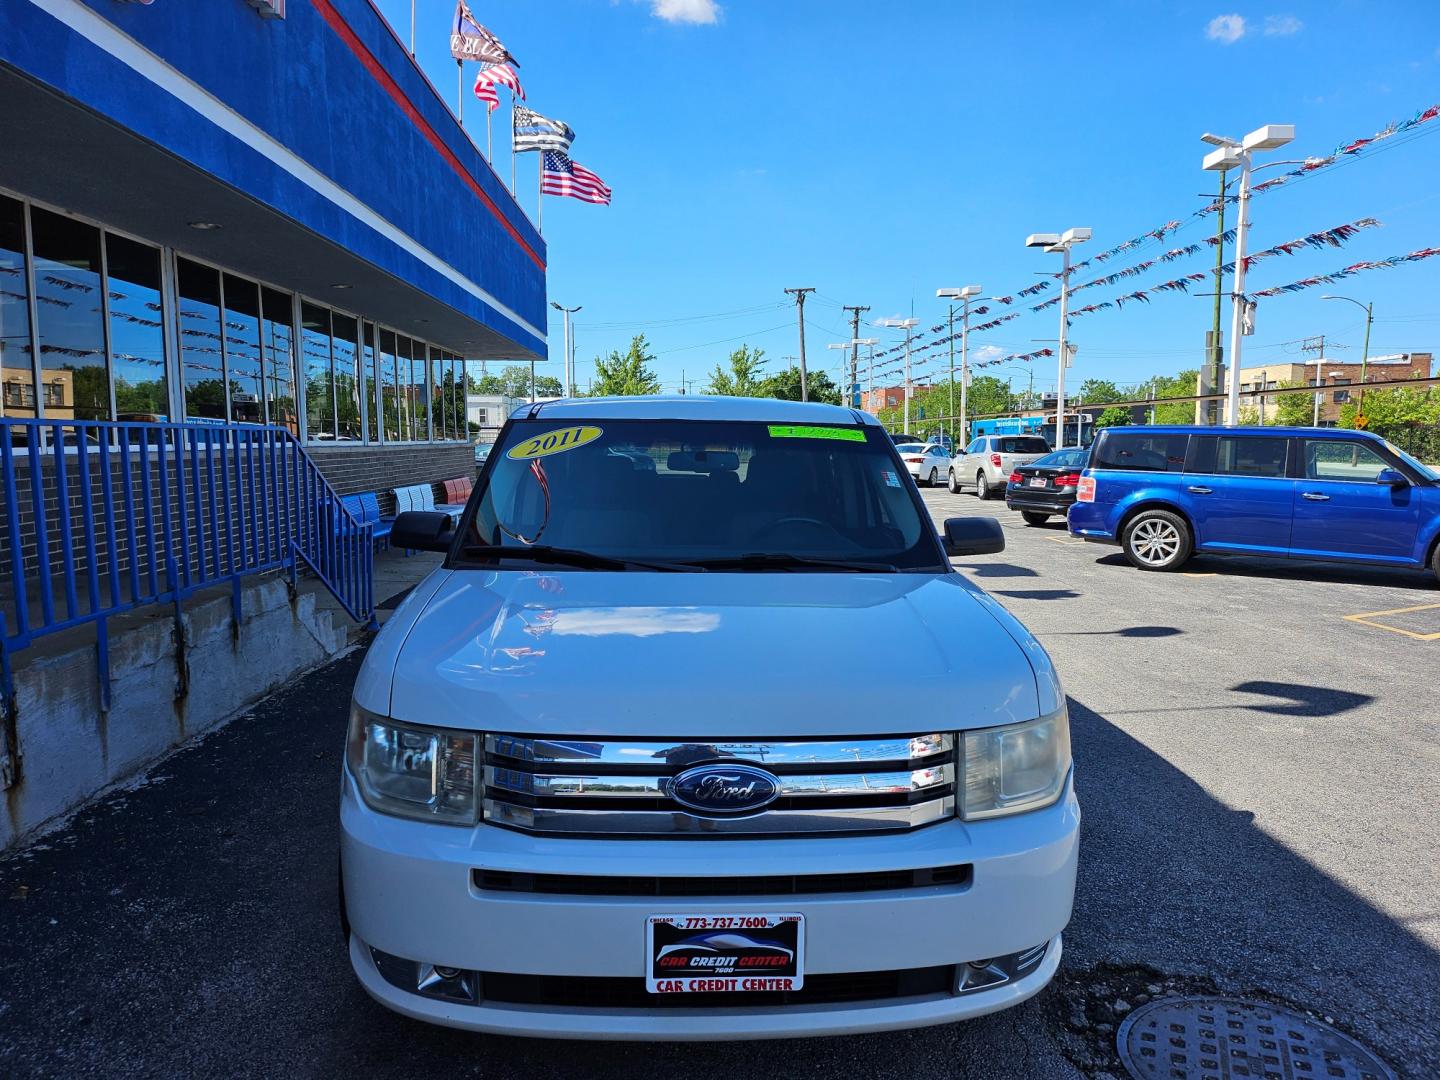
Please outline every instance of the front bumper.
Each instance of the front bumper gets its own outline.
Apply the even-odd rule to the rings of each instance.
[[[377,1001],[408,1016],[469,1030],[561,1038],[656,1039],[768,1038],[849,1033],[945,1023],[1003,1009],[1035,994],[1051,979],[1059,963],[1060,932],[1069,921],[1073,899],[1080,814],[1071,783],[1054,807],[984,823],[946,822],[904,834],[775,840],[603,840],[542,838],[485,825],[464,829],[403,820],[374,813],[360,801],[347,772],[341,802],[341,856],[353,965],[364,987]],[[1043,961],[1014,980],[966,992],[824,1003],[747,1006],[738,994],[733,1007],[659,1008],[584,1007],[441,1000],[399,988],[380,974],[370,949],[422,963],[483,972],[578,978],[644,979],[645,920],[650,914],[779,911],[800,911],[806,918],[806,975],[917,970],[1018,953],[1048,941]],[[841,875],[957,864],[973,868],[964,886],[786,895],[650,897],[494,891],[478,888],[472,871],[480,867],[521,874],[642,875],[710,880],[740,876]]]

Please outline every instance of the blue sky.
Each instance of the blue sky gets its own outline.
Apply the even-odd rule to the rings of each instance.
[[[593,372],[592,358],[646,333],[667,389],[703,376],[741,342],[764,348],[774,368],[798,350],[794,311],[783,287],[816,286],[807,308],[809,364],[834,369],[840,354],[824,346],[850,336],[840,304],[870,304],[869,318],[911,313],[928,327],[944,318],[936,287],[979,283],[989,295],[1016,292],[1060,260],[1022,245],[1027,233],[1090,226],[1095,240],[1077,250],[1077,260],[1199,208],[1216,178],[1200,169],[1205,130],[1238,136],[1265,123],[1294,123],[1297,141],[1268,160],[1323,154],[1440,101],[1440,4],[1354,0],[1323,4],[1126,2],[999,4],[747,0],[474,0],[473,11],[518,56],[530,106],[575,127],[574,159],[600,174],[616,192],[610,208],[546,197],[544,211],[551,299],[585,308],[576,317],[579,380]],[[1270,259],[1251,269],[1248,291],[1440,243],[1440,119],[1400,141],[1253,200],[1251,251],[1367,216],[1382,220],[1344,247]],[[1299,358],[1298,338],[1325,333],[1337,346],[1334,359],[1358,360],[1364,316],[1356,307],[1319,299],[1337,291],[1377,305],[1371,354],[1440,349],[1440,257],[1261,302],[1244,364]],[[1211,300],[1167,294],[1074,321],[1070,337],[1080,348],[1068,381],[1096,376],[1129,382],[1199,364]],[[446,47],[453,0],[418,0],[418,59],[440,89],[453,97],[456,75]],[[1054,307],[971,338],[971,346],[1022,354],[1058,332]],[[1214,265],[1208,252],[1084,294],[1088,303]],[[534,216],[536,155],[520,156],[520,202]],[[496,172],[510,178],[505,106],[496,115]],[[1197,242],[1214,230],[1208,217],[1167,238],[1165,248]],[[406,38],[410,0],[376,0]],[[483,148],[483,112],[468,98],[465,124]],[[1154,244],[1106,264],[1109,272],[1162,250]],[[552,373],[559,374],[560,323],[551,321]],[[1053,363],[1035,369],[1036,389],[1054,386]],[[998,370],[1024,385],[1027,364]]]

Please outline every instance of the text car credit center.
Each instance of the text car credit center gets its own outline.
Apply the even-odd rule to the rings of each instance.
[[[562,1038],[649,1039],[771,1038],[894,1029],[963,1020],[1025,1001],[1054,977],[1073,901],[1079,828],[1065,700],[1049,656],[1017,620],[953,569],[949,558],[1001,551],[1000,527],[988,519],[951,519],[938,536],[893,444],[874,418],[844,407],[755,399],[646,397],[550,402],[520,410],[497,438],[463,515],[402,513],[392,528],[393,545],[446,552],[446,560],[400,606],[374,640],[356,682],[340,802],[343,910],[353,970],[373,998],[406,1016],[476,1031]]]

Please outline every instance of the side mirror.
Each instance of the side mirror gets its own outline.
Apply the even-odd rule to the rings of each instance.
[[[392,525],[388,540],[393,547],[410,550],[448,552],[453,539],[454,522],[450,515],[442,512],[408,511],[399,514]]]
[[[1378,473],[1376,479],[1377,484],[1395,489],[1410,486],[1410,481],[1404,474],[1394,468],[1384,468]]]
[[[1005,550],[1005,541],[1003,531],[998,521],[990,517],[947,518],[944,523],[944,548],[951,557],[999,553]]]

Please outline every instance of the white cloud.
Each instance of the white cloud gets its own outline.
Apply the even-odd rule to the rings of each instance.
[[[1263,33],[1267,36],[1290,36],[1296,34],[1304,27],[1301,20],[1291,15],[1270,15],[1265,18]]]
[[[974,351],[972,363],[977,362],[986,362],[1000,358],[1005,354],[1003,349],[994,345],[986,345]]]
[[[651,0],[651,11],[653,15],[665,21],[674,23],[713,24],[718,21],[721,10],[716,0]]]
[[[1247,31],[1246,22],[1243,16],[1236,14],[1225,14],[1214,17],[1207,25],[1206,34],[1207,38],[1228,45],[1232,44],[1241,39]]]

